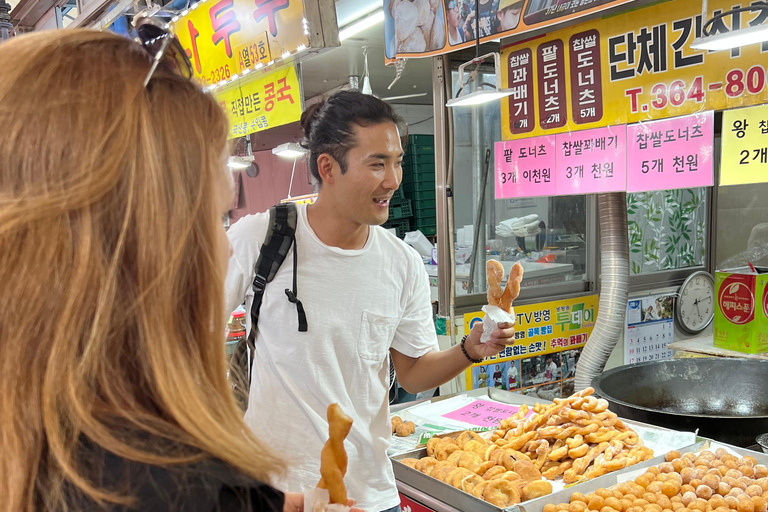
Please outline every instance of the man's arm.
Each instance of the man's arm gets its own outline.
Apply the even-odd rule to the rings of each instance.
[[[462,352],[460,345],[456,345],[446,350],[429,352],[416,359],[405,355],[392,348],[390,352],[399,384],[410,393],[416,393],[434,388],[447,382],[458,375],[472,364]],[[514,328],[504,325],[493,333],[490,340],[484,344],[479,341],[482,334],[482,323],[478,322],[473,327],[465,344],[466,353],[473,359],[483,359],[489,356],[497,354],[507,346],[514,343]]]

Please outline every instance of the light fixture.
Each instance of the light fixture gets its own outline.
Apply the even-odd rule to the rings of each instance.
[[[343,41],[379,23],[383,22],[385,17],[383,9],[378,9],[370,15],[351,23],[339,30],[339,40]]]
[[[476,105],[498,100],[512,94],[512,89],[501,89],[501,75],[499,63],[500,57],[498,52],[493,52],[474,59],[461,65],[459,69],[458,81],[461,85],[454,98],[449,99],[446,104],[447,107],[467,106]],[[477,79],[480,64],[481,64],[491,57],[494,59],[494,72],[496,79],[495,89],[481,89],[482,86],[489,86],[492,84],[482,83],[478,83],[478,88],[476,91],[462,95],[462,91],[465,90],[469,83]],[[470,74],[466,81],[464,79],[464,69],[472,64],[476,67]]]
[[[227,166],[233,170],[239,170],[248,168],[254,160],[253,156],[231,156],[228,160]]]
[[[295,143],[292,143],[283,143],[272,149],[272,153],[278,156],[287,158],[291,158],[295,159],[299,157],[304,155],[306,152],[301,146]]]
[[[712,35],[710,31],[715,21],[741,12],[762,11],[768,11],[768,4],[762,3],[755,3],[748,6],[736,8],[715,15],[702,26],[702,36],[695,39],[691,44],[691,48],[697,50],[726,50],[734,48],[768,41],[768,24],[764,24],[736,29],[731,31]],[[702,1],[702,20],[707,18],[707,0]]]

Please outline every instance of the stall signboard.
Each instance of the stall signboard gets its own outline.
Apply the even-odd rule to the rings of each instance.
[[[639,123],[628,126],[627,179],[627,192],[638,192],[712,186],[714,182],[713,173],[714,112],[707,112],[657,121]]]
[[[697,0],[675,0],[674,7],[666,2],[619,15],[573,26],[506,48],[502,53],[502,85],[513,93],[502,101],[502,138],[506,140],[686,115],[692,113],[765,103],[768,99],[768,83],[765,54],[768,50],[768,43],[755,44],[731,50],[712,52],[690,49],[690,43],[702,32],[701,2]],[[710,0],[709,14],[749,5],[746,0]],[[741,27],[764,24],[764,11],[740,12]],[[713,24],[713,34],[730,31],[731,18],[727,17]]]
[[[580,18],[624,5],[632,4],[635,0],[410,0],[384,0],[385,56],[390,63],[399,58],[425,57],[443,54],[473,46],[476,38],[475,27],[479,25],[481,42],[495,41],[501,38],[548,30],[559,25],[571,24]],[[475,11],[477,7],[479,23],[475,23]]]
[[[534,138],[500,142],[495,143],[496,187],[496,199],[520,197],[550,196],[555,194],[555,181],[553,173],[555,168],[555,136],[543,136]]]
[[[720,185],[730,185],[760,183],[768,182],[768,104],[760,106],[728,110],[723,113]]]
[[[595,323],[598,307],[598,295],[591,295],[578,298],[515,307],[516,322],[515,343],[482,363],[470,367],[465,374],[467,389],[493,387],[548,399],[572,395],[574,387],[575,366],[581,351],[591,333]],[[475,323],[482,322],[484,312],[464,314],[465,332],[469,332]]]
[[[258,75],[215,91],[215,96],[217,100],[227,112],[230,126],[230,138],[240,137],[299,120],[302,112],[298,78],[293,65],[266,75]]]
[[[267,64],[286,53],[294,53],[299,48],[309,46],[308,31],[306,26],[303,0],[203,0],[193,4],[191,8],[173,24],[173,29],[191,61],[196,78],[203,84],[212,85],[228,80],[245,69],[252,69],[259,64]]]
[[[400,512],[435,512],[434,510],[423,505],[413,500],[401,492],[399,493],[400,501]]]
[[[626,190],[626,180],[627,160],[626,156],[627,136],[627,126],[616,126],[556,134],[556,164],[555,169],[556,195],[563,195],[614,192]]]

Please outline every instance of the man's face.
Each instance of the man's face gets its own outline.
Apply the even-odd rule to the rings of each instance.
[[[353,125],[356,144],[347,154],[347,170],[345,174],[339,175],[333,184],[335,202],[339,213],[349,220],[362,225],[380,225],[387,221],[389,214],[389,202],[393,194],[399,187],[402,180],[402,170],[401,165],[403,151],[397,126],[392,121],[365,127]]]
[[[503,31],[511,30],[517,27],[519,23],[520,16],[522,8],[522,4],[510,7],[496,13],[500,23],[500,30]]]
[[[461,22],[460,17],[460,8],[458,0],[450,0],[447,5],[447,12],[449,25],[453,27],[459,27]]]

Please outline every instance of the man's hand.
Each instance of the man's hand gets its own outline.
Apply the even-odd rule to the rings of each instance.
[[[491,339],[484,343],[479,343],[483,332],[483,327],[482,322],[478,322],[473,326],[465,343],[465,348],[470,357],[477,360],[483,359],[497,354],[507,346],[515,343],[515,330],[511,324],[505,323],[499,324],[499,328],[492,333]]]

